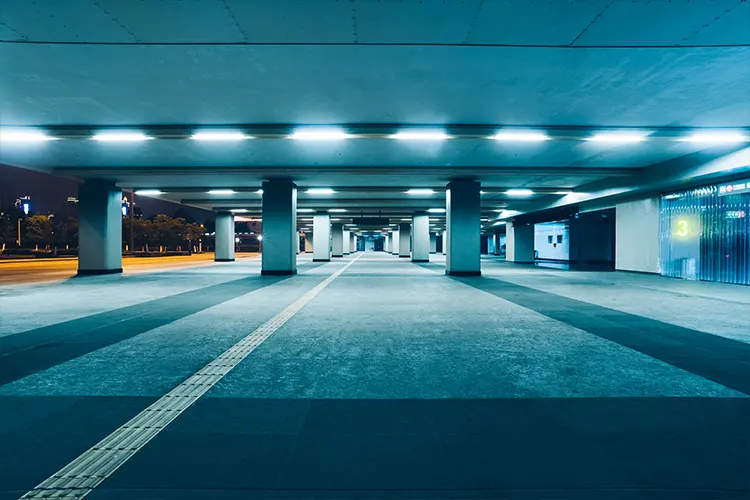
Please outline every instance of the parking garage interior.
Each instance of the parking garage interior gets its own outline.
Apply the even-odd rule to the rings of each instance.
[[[0,8],[0,164],[77,180],[79,239],[77,258],[61,263],[0,263],[0,498],[118,499],[263,498],[741,499],[750,497],[750,37],[750,2],[742,0],[681,1],[597,0],[581,2],[298,0],[93,1],[5,0]],[[199,258],[136,268],[123,252],[133,250],[123,229],[123,207],[147,198],[212,212],[216,227],[202,236]],[[253,230],[237,233],[238,220]]]

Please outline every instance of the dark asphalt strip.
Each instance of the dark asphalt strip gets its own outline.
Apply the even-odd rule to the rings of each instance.
[[[750,344],[608,308],[546,292],[494,278],[479,277],[475,278],[451,278],[462,283],[598,336],[746,394],[750,395]]]

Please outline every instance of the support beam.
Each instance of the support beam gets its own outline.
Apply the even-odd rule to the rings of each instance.
[[[534,224],[513,221],[506,224],[507,233],[506,236],[506,261],[517,263],[534,263]]]
[[[480,182],[468,180],[457,180],[449,183],[446,192],[447,249],[446,268],[446,274],[454,276],[481,276],[481,261],[480,257],[481,241],[481,229]]]
[[[437,233],[432,232],[431,231],[429,235],[430,245],[430,253],[432,254],[437,253]]]
[[[78,275],[90,275],[122,273],[122,191],[112,183],[106,181],[90,180],[79,186],[79,202],[78,206],[79,220],[79,246]]]
[[[412,238],[412,262],[429,262],[430,247],[431,241],[431,236],[429,230],[429,216],[425,213],[418,213],[413,215],[412,224],[413,233]]]
[[[231,262],[235,260],[235,240],[234,215],[230,212],[219,212],[216,217],[215,224],[215,262]]]
[[[445,255],[446,255],[447,251],[447,231],[443,231],[442,234],[442,254]]]
[[[343,246],[343,254],[348,256],[351,252],[351,235],[350,231],[346,230],[343,230],[343,236],[342,240]]]
[[[296,226],[297,187],[293,182],[284,180],[263,181],[262,209],[263,229],[262,275],[292,275],[297,273],[296,257],[299,240]]]
[[[343,249],[343,224],[339,223],[331,224],[331,235],[332,257],[343,257],[344,254]]]
[[[327,213],[322,212],[314,214],[313,225],[313,262],[327,262],[331,260],[331,232],[330,215]]]
[[[349,247],[350,253],[356,253],[357,251],[357,236],[354,232],[350,232],[350,245]]]
[[[400,241],[399,230],[395,230],[392,234],[392,241],[391,245],[392,251],[390,252],[394,255],[398,256],[399,254],[399,249]]]
[[[409,258],[411,255],[411,223],[400,223],[399,226],[399,245],[398,256],[402,258]]]
[[[386,233],[384,239],[385,237],[384,244],[384,250],[387,254],[391,252],[391,235],[387,233]]]

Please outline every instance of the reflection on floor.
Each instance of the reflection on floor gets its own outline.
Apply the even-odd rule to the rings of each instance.
[[[432,262],[419,265],[381,253],[365,253],[321,265],[302,255],[297,277],[260,277],[256,260],[132,276],[94,277],[0,293],[0,499],[16,498],[43,481],[357,256],[358,260],[120,468],[104,480],[87,498],[304,498],[735,499],[750,497],[750,299],[747,288],[628,274],[563,271],[511,265],[492,258],[483,260],[483,277],[454,279],[444,276],[444,257],[432,255]]]

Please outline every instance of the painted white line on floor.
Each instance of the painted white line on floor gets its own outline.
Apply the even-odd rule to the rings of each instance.
[[[223,353],[161,398],[64,467],[21,497],[23,499],[82,499],[128,460],[168,425],[227,374],[261,344],[363,255],[359,255],[347,263],[290,305]]]

